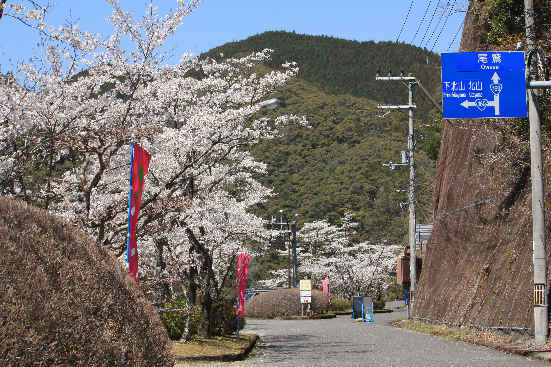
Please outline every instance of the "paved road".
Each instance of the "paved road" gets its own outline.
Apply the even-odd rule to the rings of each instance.
[[[549,364],[464,343],[450,341],[387,326],[388,321],[405,316],[405,314],[396,312],[389,314],[376,314],[376,323],[353,323],[349,316],[340,316],[336,319],[300,321],[261,320],[247,319],[247,325],[244,331],[261,335],[262,342],[256,353],[246,361],[231,363],[194,364],[194,366],[258,366],[299,367],[303,366],[322,367],[336,366],[341,367],[350,366],[403,367],[420,366],[424,367],[449,366],[487,367],[492,366],[506,367],[529,366],[549,366]]]

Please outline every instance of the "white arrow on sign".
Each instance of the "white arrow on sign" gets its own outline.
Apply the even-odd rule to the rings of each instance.
[[[470,107],[474,107],[476,106],[476,102],[467,100],[465,100],[465,101],[461,103],[461,107],[462,106],[468,109]]]
[[[477,107],[480,111],[484,111],[488,107],[490,106],[495,108],[495,116],[500,115],[500,100],[499,95],[504,87],[499,83],[500,79],[499,75],[495,71],[492,77],[493,84],[490,85],[492,93],[494,94],[494,100],[489,102],[486,98],[481,99],[477,99],[474,101],[464,100],[460,105],[467,109],[471,107]]]

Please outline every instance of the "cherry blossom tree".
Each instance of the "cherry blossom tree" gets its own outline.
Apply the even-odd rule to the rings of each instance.
[[[135,139],[153,155],[147,178],[138,227],[139,246],[142,254],[140,265],[146,275],[156,273],[155,252],[165,247],[167,276],[184,280],[191,301],[197,288],[202,294],[207,334],[212,335],[212,303],[219,300],[237,254],[263,235],[262,222],[247,211],[249,207],[265,199],[271,193],[254,179],[255,175],[265,174],[265,166],[253,159],[247,148],[260,140],[277,136],[282,125],[305,122],[296,116],[283,116],[271,121],[257,117],[263,99],[297,73],[295,63],[284,64],[280,70],[257,73],[257,65],[270,59],[270,49],[247,56],[217,61],[184,56],[179,65],[166,65],[162,44],[201,1],[178,1],[176,9],[163,16],[152,6],[138,23],[113,0],[107,0],[113,7],[112,17],[113,34],[105,40],[72,26],[49,28],[51,40],[46,47],[46,58],[20,64],[17,72],[24,77],[3,83],[0,89],[0,172],[2,192],[48,209],[80,227],[106,246],[117,256],[124,258],[128,197],[129,152],[131,139]],[[135,45],[130,49],[122,47],[124,38]]]
[[[38,29],[44,29],[45,26],[44,17],[47,11],[52,5],[50,1],[32,0],[22,0],[16,1],[0,0],[0,20],[5,16],[16,20],[27,26]]]
[[[378,298],[387,287],[389,274],[395,267],[397,255],[401,247],[384,243],[374,244],[367,242],[355,244],[350,239],[357,225],[353,220],[352,215],[348,214],[341,219],[342,226],[332,225],[325,220],[321,220],[305,224],[297,234],[299,245],[296,256],[299,260],[299,272],[313,280],[314,284],[321,283],[321,279],[329,279],[331,283],[331,293],[345,297],[350,297],[357,294],[370,295]],[[284,283],[285,275],[283,271],[272,273],[272,278],[265,281],[265,285],[280,285]]]

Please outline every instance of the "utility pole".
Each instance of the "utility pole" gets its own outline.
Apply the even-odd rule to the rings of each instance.
[[[389,76],[385,77],[381,77],[377,75],[376,80],[397,81],[401,81],[407,83],[409,99],[408,105],[402,105],[378,106],[379,109],[407,109],[409,117],[408,142],[409,162],[410,171],[409,186],[409,233],[408,240],[410,251],[410,300],[408,306],[408,318],[411,318],[411,310],[413,310],[414,298],[416,289],[417,277],[417,259],[416,254],[415,231],[416,224],[415,211],[415,177],[414,154],[414,110],[416,107],[413,103],[413,88],[417,83],[416,77],[404,77],[406,76],[395,77]]]
[[[291,232],[292,236],[291,240],[292,248],[292,259],[293,265],[292,263],[293,268],[292,281],[293,288],[297,287],[297,265],[296,244],[297,244],[296,237],[296,221],[292,221],[294,222],[291,222]]]
[[[289,224],[287,220],[283,223],[283,211],[285,210],[280,210],[280,230],[282,234],[283,238],[283,243],[285,244],[289,243],[287,241],[287,232],[283,232],[283,227],[285,224],[287,230],[289,230]],[[291,288],[292,284],[291,273],[291,251],[290,246],[287,246],[288,256],[288,288]]]
[[[279,210],[280,214],[279,224],[276,219],[272,216],[270,225],[272,229],[279,225],[280,233],[276,239],[277,243],[281,242],[287,248],[288,256],[288,287],[297,288],[297,266],[296,243],[297,245],[296,236],[296,219],[299,214],[294,214],[294,220],[290,222],[286,217],[284,222],[283,210]],[[289,230],[291,235],[289,239]]]
[[[530,129],[531,172],[532,192],[533,245],[534,291],[534,323],[535,343],[540,345],[547,343],[548,331],[548,299],[546,261],[545,235],[544,200],[543,173],[541,143],[541,128],[536,96],[530,84],[537,75],[537,67],[536,60],[532,57],[532,61],[527,67],[530,72],[528,76],[528,109]],[[524,0],[527,50],[529,57],[534,55],[537,47],[536,40],[533,0]]]
[[[415,233],[416,226],[415,207],[415,177],[414,154],[414,115],[413,94],[413,87],[416,81],[408,83],[409,109],[409,122],[408,145],[410,170],[409,185],[409,241],[411,257],[410,264],[410,298],[411,310],[413,306],[417,280],[417,274],[416,269],[417,263]]]

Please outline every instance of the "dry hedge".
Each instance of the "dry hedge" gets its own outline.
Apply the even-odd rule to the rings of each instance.
[[[174,362],[167,334],[155,311],[125,272],[121,264],[102,247],[79,230],[42,210],[4,197],[0,198],[0,366],[58,366],[62,365],[79,366],[115,366],[124,365],[122,354],[126,354],[127,366],[173,366]]]
[[[245,304],[245,315],[249,317],[262,318],[274,318],[286,316],[296,316],[301,314],[300,296],[299,289],[281,289],[259,294],[247,300]],[[312,300],[311,309],[314,314],[326,313],[329,308],[329,302],[328,297],[318,290],[312,290]]]

